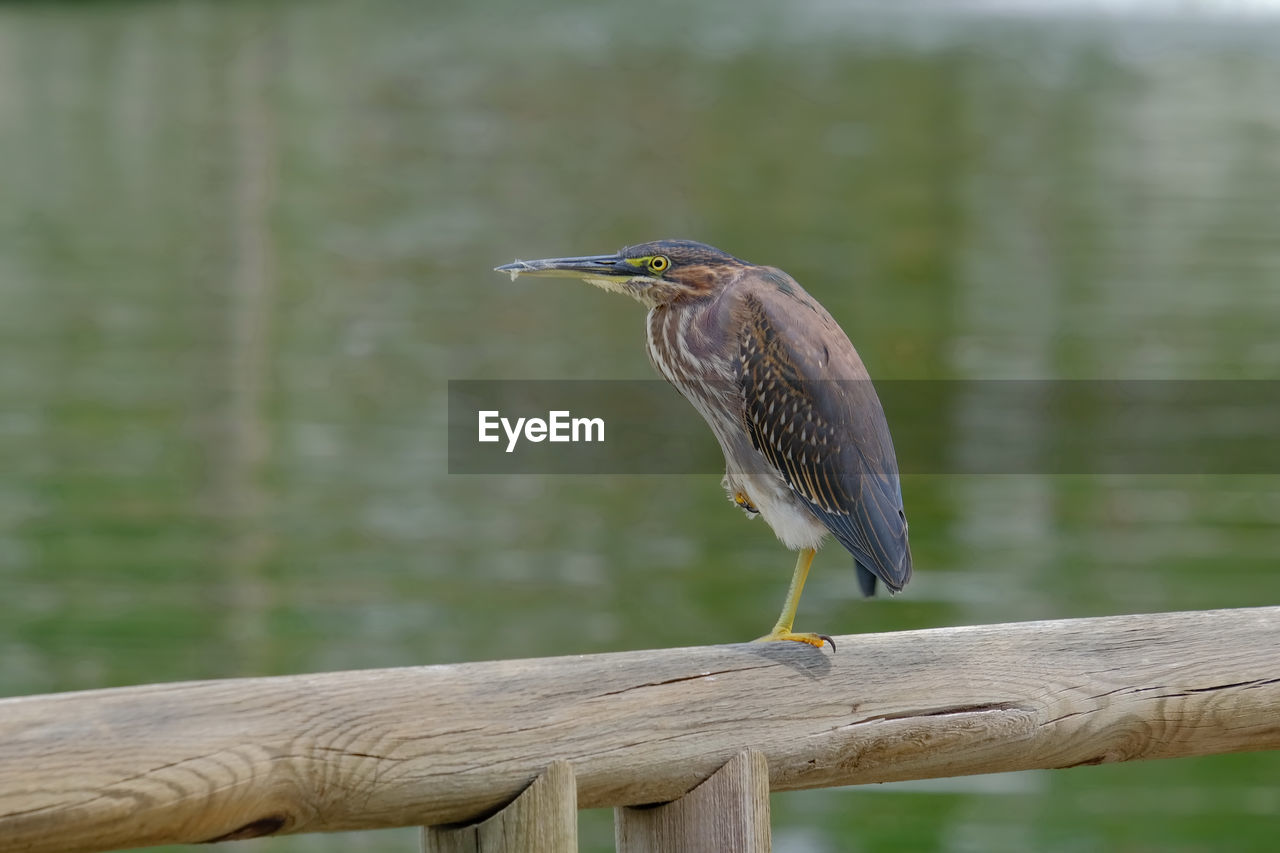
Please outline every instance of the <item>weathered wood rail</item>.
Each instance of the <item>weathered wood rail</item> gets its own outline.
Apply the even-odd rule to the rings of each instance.
[[[543,828],[556,845],[571,845],[577,808],[677,802],[654,810],[618,809],[618,838],[623,850],[646,849],[673,832],[690,832],[693,796],[731,817],[722,832],[743,834],[745,849],[768,849],[767,791],[1280,748],[1280,606],[967,627],[836,637],[837,654],[791,643],[747,644],[543,659],[141,686],[0,700],[0,848],[6,851],[96,851],[175,842],[200,842],[272,834],[474,822],[496,814],[550,767],[551,772],[520,800],[558,818]],[[429,850],[520,849],[485,844],[481,827],[429,830],[423,840]],[[494,837],[519,831],[518,803],[489,821]]]

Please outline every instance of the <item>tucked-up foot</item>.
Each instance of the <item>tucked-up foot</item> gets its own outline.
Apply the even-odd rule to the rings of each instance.
[[[834,640],[829,636],[813,633],[798,633],[787,630],[783,631],[775,630],[769,634],[758,638],[754,642],[791,641],[805,643],[821,649],[825,643],[830,644],[834,654],[835,650]]]

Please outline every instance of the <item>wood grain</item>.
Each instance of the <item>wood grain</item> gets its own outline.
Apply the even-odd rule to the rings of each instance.
[[[615,832],[617,853],[719,853],[724,850],[739,853],[770,853],[771,841],[768,767],[764,756],[757,751],[744,750],[690,792],[672,802],[648,807],[623,807],[615,810]]]
[[[566,761],[556,760],[511,803],[496,814],[478,823],[460,826],[424,827],[422,841],[422,853],[570,853],[577,850],[577,808],[576,785],[571,766]]]
[[[773,790],[781,790],[1280,747],[1280,607],[981,626],[836,637],[838,654],[792,643],[746,644],[558,658],[156,685],[0,700],[0,835],[7,851],[92,851],[170,842],[193,842],[281,833],[467,822],[492,813],[512,800],[556,758],[572,764],[581,808],[671,801],[692,789],[745,747],[766,755]]]

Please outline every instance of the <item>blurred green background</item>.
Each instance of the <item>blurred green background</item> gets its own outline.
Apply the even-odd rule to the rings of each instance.
[[[753,638],[773,623],[793,557],[727,503],[715,477],[450,477],[444,464],[447,379],[649,378],[639,305],[569,282],[514,282],[489,270],[511,258],[601,252],[661,236],[691,237],[787,270],[832,310],[878,378],[1280,378],[1280,19],[1207,14],[1202,4],[1165,4],[1185,12],[1016,11],[1019,5],[802,2],[615,3],[189,2],[7,3],[0,12],[0,696],[151,682],[707,644]],[[904,486],[918,574],[901,597],[862,602],[847,556],[820,554],[797,626],[837,633],[1280,602],[1280,476],[1026,476],[910,476]],[[1250,754],[774,795],[777,851],[1188,851],[1273,849],[1280,803],[1276,754]],[[416,850],[412,830],[247,841],[231,848],[270,853]],[[610,814],[583,812],[584,850],[610,849]],[[959,399],[950,426],[957,455],[984,422]]]

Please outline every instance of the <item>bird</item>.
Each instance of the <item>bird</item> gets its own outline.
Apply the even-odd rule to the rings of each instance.
[[[852,555],[861,593],[873,596],[878,581],[893,593],[901,590],[911,577],[912,562],[896,455],[883,408],[856,348],[829,312],[782,269],[752,264],[706,244],[688,240],[661,240],[626,247],[613,254],[517,261],[494,268],[515,278],[522,276],[575,278],[610,292],[628,295],[646,307],[647,352],[654,368],[696,408],[717,438],[727,463],[723,484],[731,501],[752,517],[761,516],[784,545],[798,554],[782,611],[772,630],[758,641],[798,641],[820,649],[827,643],[836,648],[830,635],[792,630],[800,598],[818,547],[831,535]]]

